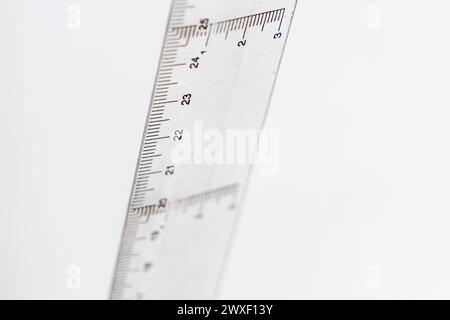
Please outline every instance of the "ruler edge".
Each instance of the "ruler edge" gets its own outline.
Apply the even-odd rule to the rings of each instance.
[[[159,76],[159,71],[161,68],[163,56],[166,47],[166,43],[172,23],[172,14],[177,0],[172,0],[167,14],[165,31],[164,34],[160,49],[157,68],[155,74],[153,87],[151,93],[150,102],[147,109],[147,113],[142,134],[140,146],[135,167],[133,179],[129,196],[129,200],[127,205],[127,209],[116,254],[116,263],[115,261],[109,293],[109,300],[114,300],[113,296],[114,294],[114,285],[116,281],[116,272],[120,263],[120,254],[123,240],[127,227],[127,223],[132,202],[132,197],[137,179],[137,174],[139,169],[140,161],[144,146],[145,145],[146,129],[150,120],[157,85],[157,81]]]
[[[120,255],[122,242],[127,228],[127,223],[132,202],[132,197],[135,186],[141,157],[145,143],[146,129],[151,116],[151,113],[156,91],[159,72],[161,68],[164,51],[166,47],[166,41],[169,34],[172,23],[172,16],[175,5],[178,0],[172,0],[168,12],[166,25],[163,40],[161,45],[157,68],[154,79],[154,84],[152,90],[149,107],[147,109],[147,113],[143,131],[132,184],[130,192],[129,200],[120,238],[116,255],[109,292],[109,300],[114,300],[114,285],[116,281],[116,272],[120,262]],[[215,286],[215,292],[212,294],[214,299],[219,292],[224,275],[224,272],[227,266],[227,258],[230,254],[234,245],[234,239],[240,219],[244,201],[247,197],[248,190],[254,166],[250,165],[243,185],[240,203],[234,219],[225,252],[223,256],[219,273]],[[287,30],[286,36],[278,63],[268,101],[265,107],[263,119],[259,128],[264,128],[266,123],[268,114],[275,89],[284,54],[289,37],[292,25],[299,0],[292,0],[294,3],[289,24]]]

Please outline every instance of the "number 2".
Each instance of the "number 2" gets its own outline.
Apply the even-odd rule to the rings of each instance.
[[[190,105],[191,100],[192,96],[191,94],[186,94],[184,95],[183,95],[181,103],[182,106],[189,105]]]
[[[183,136],[183,130],[176,130],[174,133],[173,140],[176,141],[181,141]]]
[[[246,46],[247,40],[243,40],[238,42],[238,47],[241,47]]]

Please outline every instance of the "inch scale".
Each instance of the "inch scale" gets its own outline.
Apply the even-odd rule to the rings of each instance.
[[[229,129],[259,130],[264,122],[297,0],[173,0],[152,98],[146,122],[112,287],[111,299],[208,299],[214,296],[232,231],[243,197],[251,164],[224,164],[205,161],[202,148],[197,146],[202,137],[199,133],[224,132]]]

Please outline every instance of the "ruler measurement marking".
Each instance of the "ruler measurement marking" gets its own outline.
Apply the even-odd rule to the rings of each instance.
[[[166,106],[165,105],[162,105],[158,106],[154,106],[155,112],[163,112],[164,114],[164,110]]]
[[[168,89],[170,85],[171,86],[179,84],[176,82],[172,82],[174,83],[170,83],[158,84],[158,87],[161,89]]]
[[[283,21],[285,10],[285,8],[279,9],[232,19],[217,22],[208,24],[209,32],[199,32],[196,25],[182,26],[173,27],[172,31],[176,31],[181,30],[180,37],[183,38],[187,38],[187,43],[179,47],[183,47],[187,45],[192,36],[207,36],[206,46],[208,45],[211,33],[219,34],[226,32],[225,39],[228,39],[228,35],[230,31],[240,30],[240,29],[244,28],[244,30],[242,39],[244,39],[247,33],[247,29],[257,26],[263,23],[261,31],[264,31],[265,25],[277,21],[281,21],[278,30],[280,32]],[[214,28],[216,32],[212,32]]]
[[[151,141],[165,139],[170,139],[170,136],[165,136],[163,137],[158,137],[150,139],[148,140]]]
[[[170,119],[160,119],[162,120],[149,121],[149,123],[155,123],[155,124],[159,123],[160,125],[160,123],[170,121]]]
[[[155,103],[153,105],[169,104],[173,103],[177,103],[179,101],[177,100],[170,100],[172,101],[167,101]]]
[[[188,65],[185,63],[176,63],[178,64],[173,64],[165,65],[165,68],[160,69],[162,70],[166,70],[167,67],[173,67],[184,66]]]
[[[210,25],[207,37],[206,44],[205,46],[207,47],[209,43],[209,41],[211,34],[212,28]]]

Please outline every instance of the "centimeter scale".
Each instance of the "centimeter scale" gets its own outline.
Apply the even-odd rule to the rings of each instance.
[[[202,159],[202,149],[195,146],[201,137],[192,134],[196,130],[222,132],[229,129],[257,130],[262,127],[270,100],[297,0],[173,0],[148,116],[146,122],[112,287],[111,299],[208,299],[214,296],[232,231],[243,197],[251,164],[232,164],[210,163]]]

